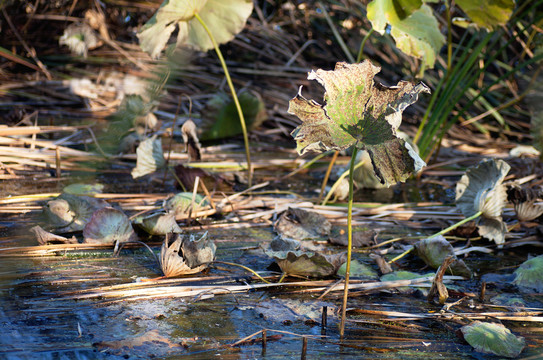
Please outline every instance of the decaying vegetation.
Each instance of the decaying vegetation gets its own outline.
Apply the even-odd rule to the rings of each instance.
[[[196,306],[217,301],[233,312],[254,309],[263,320],[224,338],[200,335],[196,325],[191,337],[152,329],[136,337],[87,339],[78,347],[123,355],[142,345],[146,355],[155,354],[156,342],[167,345],[161,356],[218,352],[224,355],[259,345],[266,356],[267,341],[292,344],[301,336],[301,357],[322,345],[341,344],[351,357],[366,351],[410,357],[409,350],[451,354],[452,346],[464,346],[458,359],[472,350],[508,357],[541,355],[543,313],[541,263],[543,195],[541,78],[543,1],[505,2],[479,15],[466,1],[427,3],[406,1],[399,13],[394,1],[208,1],[207,7],[184,8],[186,20],[166,6],[154,16],[161,2],[6,1],[1,6],[0,83],[0,246],[2,289],[22,295],[25,280],[47,287],[50,297],[28,296],[31,304],[51,304],[40,306],[46,316],[78,304],[106,309],[137,303],[165,306],[150,319],[134,310],[138,320],[169,324],[170,299]],[[239,23],[214,42],[190,32],[211,18],[209,8],[239,4]],[[27,308],[13,298],[5,316],[16,318]],[[441,343],[430,335],[437,326],[454,340]],[[485,345],[485,334],[495,334],[506,347]],[[16,356],[31,350],[23,348],[5,348]],[[359,84],[354,79],[359,72],[372,73]],[[307,329],[321,325],[322,338]],[[278,308],[289,309],[292,317],[283,318]],[[77,331],[85,340],[84,324],[77,323]],[[15,319],[9,329],[24,332]],[[289,321],[302,324],[287,332]],[[215,22],[203,33],[212,36]],[[376,331],[384,337],[368,336],[367,331]],[[161,16],[173,18],[161,24]]]

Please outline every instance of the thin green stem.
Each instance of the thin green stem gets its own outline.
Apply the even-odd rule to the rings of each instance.
[[[482,213],[481,210],[473,215],[460,221],[441,231],[429,237],[429,238],[433,238],[437,236],[446,234],[447,232],[451,231],[464,224],[479,217]]]
[[[354,58],[345,42],[343,40],[341,36],[335,26],[331,18],[326,9],[321,1],[318,1],[319,5],[331,30],[336,40],[344,52],[347,59],[350,63],[354,63]]]
[[[247,130],[242,110],[232,81],[225,61],[218,45],[211,32],[205,23],[200,16],[196,13],[194,16],[200,23],[204,28],[208,35],[214,47],[214,49],[218,57],[221,64],[236,107],[239,117],[244,139],[245,149],[247,162],[248,178],[248,187],[252,187],[252,167],[250,157],[249,143]]]
[[[340,337],[343,338],[345,328],[348,293],[350,271],[352,250],[352,216],[353,200],[354,196],[353,192],[354,174],[354,168],[356,161],[357,150],[356,145],[353,149],[351,157],[349,175],[349,190],[348,213],[347,224],[348,232],[347,259],[345,277],[345,282],[343,298],[341,319],[340,324]]]
[[[371,35],[374,31],[374,29],[375,28],[371,27],[367,34],[364,37],[360,45],[360,46],[356,61],[358,63],[362,60],[364,48],[367,41]]]
[[[432,235],[427,239],[430,239],[436,237],[440,235],[443,235],[450,231],[451,231],[464,224],[479,217],[482,213],[481,210],[473,215],[460,221],[441,231]],[[397,261],[405,256],[411,252],[414,248],[412,245],[411,247],[399,255],[389,261],[389,263],[393,263]]]

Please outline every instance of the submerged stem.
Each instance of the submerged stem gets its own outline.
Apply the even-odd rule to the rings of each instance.
[[[221,64],[236,107],[238,113],[243,134],[247,162],[248,178],[248,187],[252,187],[252,169],[250,157],[248,134],[242,110],[232,81],[225,61],[223,57],[219,47],[216,41],[211,32],[201,17],[196,13],[194,16],[200,23],[204,28],[208,35],[214,47],[214,49],[218,57]]]
[[[348,232],[347,259],[345,277],[345,282],[343,298],[341,318],[340,325],[340,337],[342,338],[344,334],[345,323],[346,319],[346,313],[348,293],[351,260],[352,250],[352,219],[353,197],[354,168],[356,160],[357,150],[358,150],[355,145],[351,157],[349,175],[349,190],[348,213],[347,224]]]

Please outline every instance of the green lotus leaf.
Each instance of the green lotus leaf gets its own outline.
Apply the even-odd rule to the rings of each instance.
[[[479,212],[483,212],[481,216],[478,220],[478,226],[479,234],[484,237],[494,241],[499,245],[504,243],[505,239],[505,233],[507,229],[501,218],[501,214],[507,198],[506,188],[502,183],[510,168],[506,161],[490,159],[482,162],[475,166],[468,169],[457,184],[456,189],[456,205],[466,217],[472,216]]]
[[[266,254],[274,259],[281,269],[284,274],[296,275],[320,278],[335,275],[339,268],[346,260],[346,253],[343,253],[331,255],[326,255],[314,252],[300,250],[294,251],[279,251],[265,250]]]
[[[126,215],[122,211],[112,208],[103,208],[94,212],[90,221],[83,230],[84,242],[92,244],[117,244],[133,240],[137,238],[130,221]]]
[[[288,112],[297,115],[303,122],[291,134],[297,142],[297,149],[300,155],[310,151],[321,152],[332,150],[343,150],[353,145],[368,151],[376,174],[383,184],[389,186],[405,180],[413,173],[426,165],[409,144],[396,136],[396,131],[401,123],[401,114],[406,107],[417,101],[420,92],[429,92],[428,87],[422,83],[416,85],[403,81],[389,88],[373,80],[380,69],[367,60],[358,64],[337,63],[334,71],[317,70],[310,73],[308,79],[318,81],[325,89],[324,99],[325,105],[321,105],[314,101],[305,99],[301,94],[301,87],[296,97],[290,100]]]
[[[63,188],[63,193],[68,194],[74,195],[78,195],[93,196],[102,192],[104,188],[104,184],[83,184],[75,183],[67,186]]]
[[[361,278],[367,280],[373,280],[378,278],[377,272],[367,265],[356,260],[351,261],[350,273],[350,277],[357,278]],[[346,263],[343,263],[337,272],[337,275],[341,276],[345,276],[346,272]]]
[[[460,329],[465,339],[476,351],[486,353],[512,358],[517,358],[525,347],[525,341],[523,337],[518,337],[511,333],[504,325],[496,323],[488,323],[479,321],[475,321],[470,324],[465,326]]]
[[[422,59],[425,68],[433,68],[436,58],[445,42],[445,38],[440,32],[437,20],[434,16],[431,8],[427,4],[420,5],[414,1],[402,1],[401,3],[397,0],[374,0],[367,5],[367,17],[371,21],[373,29],[383,35],[386,31],[387,25],[391,25],[390,34],[394,39],[398,48],[406,54],[412,56]]]
[[[181,275],[192,274],[200,272],[207,267],[209,262],[213,261],[215,257],[216,247],[212,241],[207,240],[207,233],[196,241],[193,235],[187,239],[179,234],[168,234],[163,242],[159,259],[161,268],[166,277],[173,277]]]
[[[77,231],[81,231],[90,220],[95,211],[102,208],[109,207],[109,204],[103,200],[85,196],[80,196],[63,193],[56,198],[47,202],[43,209],[43,213],[48,225],[52,227],[56,233],[63,233]]]
[[[165,200],[163,207],[168,212],[173,212],[177,216],[188,214],[191,211],[197,211],[201,208],[206,207],[209,203],[205,197],[196,193],[194,202],[195,208],[191,210],[192,206],[192,201],[193,193],[187,192],[181,192]]]
[[[470,17],[473,22],[482,27],[489,29],[493,29],[501,25],[505,25],[509,19],[515,7],[515,0],[456,0],[455,3]]]
[[[151,235],[165,235],[171,233],[181,233],[182,230],[177,223],[175,219],[175,213],[156,212],[152,214],[146,214],[138,216],[132,222],[137,225],[145,231]]]
[[[165,166],[166,162],[163,153],[161,138],[157,138],[157,134],[151,137],[141,142],[136,151],[137,157],[137,162],[136,167],[132,170],[131,174],[133,178],[141,177],[154,172],[159,169]]]
[[[213,48],[213,44],[204,28],[194,16],[198,14],[209,29],[217,43],[221,44],[232,40],[236,34],[242,30],[253,9],[253,2],[248,0],[165,0],[150,20],[145,24],[137,35],[143,50],[150,54],[152,58],[157,58],[174,31],[178,26],[177,46],[189,45],[205,51]]]
[[[541,255],[527,260],[518,267],[514,272],[515,276],[513,283],[519,287],[522,290],[526,292],[533,292],[534,290],[538,293],[543,293],[543,255]]]
[[[284,239],[304,240],[307,239],[321,239],[327,237],[330,233],[332,226],[330,222],[322,215],[317,213],[298,208],[290,208],[283,213],[274,225],[275,231]]]
[[[240,123],[239,116],[234,102],[231,97],[224,93],[219,93],[209,100],[203,112],[203,118],[202,127],[205,129],[200,138],[203,140],[215,140],[242,134],[242,129]],[[238,99],[241,107],[248,131],[255,129],[265,121],[267,117],[265,105],[258,93],[250,91],[241,91],[238,95]]]

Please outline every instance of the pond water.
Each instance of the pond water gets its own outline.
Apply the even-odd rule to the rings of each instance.
[[[341,303],[339,291],[319,299],[324,290],[312,292],[310,286],[250,288],[261,282],[244,269],[226,264],[217,263],[203,273],[171,282],[167,280],[141,281],[162,276],[160,268],[147,249],[134,247],[123,249],[119,257],[113,257],[111,248],[88,250],[59,251],[40,256],[22,251],[7,254],[6,250],[13,247],[36,246],[36,241],[27,231],[39,220],[36,208],[27,214],[8,214],[1,220],[0,257],[0,359],[147,359],[151,358],[172,359],[184,358],[197,359],[289,359],[302,357],[303,336],[307,339],[306,359],[421,359],[487,359],[495,358],[476,352],[456,334],[462,320],[446,321],[438,318],[400,319],[381,313],[393,311],[409,314],[437,314],[443,306],[428,302],[421,293],[403,294],[391,290],[361,295],[351,291],[349,315],[344,339],[339,338],[337,313]],[[279,281],[278,268],[262,250],[276,235],[270,222],[205,228],[217,246],[217,260],[244,265],[264,275],[277,275],[270,280]],[[438,187],[428,186],[423,194],[416,186],[403,185],[390,191],[357,193],[357,202],[382,197],[384,202],[421,201],[451,201],[451,192]],[[165,189],[163,184],[133,182],[127,172],[112,179],[110,175],[98,176],[94,179],[107,183],[105,192],[164,193],[176,191],[171,184]],[[528,348],[522,353],[525,357],[542,355],[543,329],[542,323],[505,322],[512,331],[527,338]],[[522,262],[526,254],[502,253],[477,257],[469,264],[479,275]],[[59,192],[65,182],[29,182],[23,183],[5,182],[4,195]],[[180,297],[160,295],[152,296],[155,290],[166,288],[184,290],[207,285],[225,289],[223,294],[214,296],[210,293]],[[320,180],[301,173],[297,180],[278,184],[278,189],[309,193],[319,186]],[[449,301],[459,300],[464,293],[478,293],[482,282],[477,278],[463,284]],[[386,238],[419,232],[388,223],[381,234]],[[399,263],[401,267],[422,273],[430,272],[421,261],[412,256]],[[473,311],[476,302],[473,298],[455,307],[458,313]],[[376,266],[364,253],[355,253],[355,258],[377,270]],[[142,288],[151,298],[133,296],[128,291]],[[149,243],[156,255],[160,250],[160,240]],[[327,327],[322,327],[322,310],[327,307]],[[502,290],[488,286],[488,297]],[[542,307],[536,295],[530,306]],[[266,329],[266,347],[262,342],[262,329]],[[233,291],[237,286],[248,286],[244,291]],[[127,293],[119,293],[124,283]],[[344,250],[331,246],[334,253]],[[76,180],[89,182],[88,176]],[[193,231],[202,232],[197,223]],[[254,334],[241,344],[236,342]],[[301,280],[287,277],[286,282]],[[101,292],[105,295],[85,296]],[[260,176],[269,176],[263,170]]]

